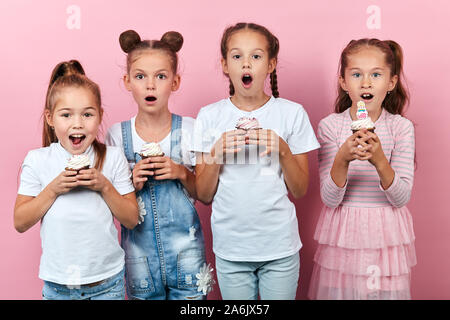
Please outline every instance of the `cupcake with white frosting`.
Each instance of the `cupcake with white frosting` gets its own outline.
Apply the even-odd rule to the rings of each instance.
[[[81,154],[79,155],[74,155],[69,159],[68,160],[65,170],[73,171],[77,171],[77,175],[78,174],[80,170],[89,169],[90,167],[90,160],[88,155],[86,154]]]
[[[139,154],[141,155],[142,159],[145,159],[149,157],[160,157],[164,156],[164,152],[161,149],[159,144],[158,143],[150,142],[151,143],[146,143],[143,145]]]

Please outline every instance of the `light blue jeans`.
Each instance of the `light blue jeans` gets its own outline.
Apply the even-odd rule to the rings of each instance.
[[[254,262],[229,261],[220,258],[216,256],[216,272],[221,293],[223,300],[257,300],[259,292],[261,300],[295,300],[298,283],[300,265],[299,252],[294,255],[272,261]]]
[[[44,284],[42,294],[44,300],[125,300],[124,269],[121,272],[105,280],[101,283],[92,287],[87,285],[73,286],[68,286],[48,281],[44,281]]]

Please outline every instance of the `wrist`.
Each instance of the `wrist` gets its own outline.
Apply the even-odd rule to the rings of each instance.
[[[187,170],[183,165],[179,164],[177,165],[178,167],[178,173],[177,178],[181,181],[185,181],[187,177],[187,175],[186,170]]]
[[[103,186],[100,190],[101,194],[104,195],[108,193],[111,189],[112,185],[109,181],[109,180],[105,178],[105,181]]]

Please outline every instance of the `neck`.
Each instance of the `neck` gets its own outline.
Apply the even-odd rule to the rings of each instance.
[[[167,123],[171,121],[171,114],[168,108],[163,108],[158,112],[154,113],[142,112],[138,112],[137,116],[136,117],[136,125],[139,125],[145,127],[151,127],[156,129],[159,128],[163,128],[167,126]]]
[[[270,96],[266,95],[264,91],[263,90],[260,94],[253,96],[246,96],[240,95],[236,93],[230,98],[231,102],[238,108],[241,110],[246,111],[253,111],[259,108],[265,104],[270,98]]]
[[[149,142],[159,142],[163,139],[170,133],[172,121],[172,115],[168,109],[169,108],[164,108],[159,112],[155,113],[139,112],[136,117],[135,126],[136,130],[138,134],[144,141]]]

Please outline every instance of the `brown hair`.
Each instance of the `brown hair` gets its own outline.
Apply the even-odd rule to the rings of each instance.
[[[97,84],[91,80],[86,76],[83,68],[77,60],[71,60],[69,61],[61,62],[53,69],[50,80],[46,97],[44,113],[47,109],[51,114],[53,113],[57,95],[61,92],[62,89],[70,87],[81,87],[89,90],[94,96],[100,115],[100,123],[103,115],[103,109],[101,105],[101,97],[100,90]],[[101,171],[106,154],[106,145],[100,142],[96,138],[92,144],[94,148],[96,156],[95,168]],[[47,122],[44,115],[44,120],[42,140],[43,147],[47,147],[52,143],[59,141],[54,131]]]
[[[221,50],[222,58],[226,60],[227,56],[228,48],[228,42],[231,36],[238,31],[245,29],[254,31],[259,33],[266,37],[268,43],[268,47],[269,59],[273,58],[277,59],[279,51],[279,43],[278,38],[271,33],[268,29],[260,25],[252,23],[237,23],[236,25],[228,27],[224,32],[222,37],[221,44]],[[270,74],[270,81],[272,93],[273,97],[279,97],[276,69]],[[229,94],[234,96],[235,89],[230,79]]]
[[[181,34],[175,31],[166,32],[161,38],[161,40],[142,40],[137,32],[133,30],[128,30],[121,33],[119,37],[119,42],[122,49],[127,55],[127,73],[129,73],[131,64],[136,59],[135,56],[142,51],[151,49],[164,51],[170,58],[174,75],[177,71],[178,65],[178,60],[177,53],[181,48],[183,44],[183,38]]]
[[[403,74],[403,53],[400,45],[394,41],[390,40],[380,41],[382,40],[365,38],[358,40],[351,40],[341,54],[338,73],[339,73],[340,77],[344,78],[346,68],[348,64],[348,56],[356,52],[364,47],[372,47],[377,48],[385,54],[385,62],[390,68],[390,76],[392,77],[396,75],[398,79],[397,83],[394,89],[387,95],[382,103],[382,108],[393,114],[403,115],[404,109],[409,102],[409,95],[402,82]],[[338,81],[338,95],[335,102],[335,112],[340,113],[351,107],[352,102],[349,96],[341,87]]]

